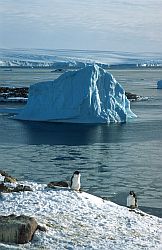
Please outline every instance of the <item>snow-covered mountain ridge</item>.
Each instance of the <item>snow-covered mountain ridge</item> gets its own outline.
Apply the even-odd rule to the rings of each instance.
[[[13,50],[9,49],[0,49],[0,67],[39,67],[62,68],[80,68],[90,64],[96,63],[104,68],[117,67],[121,68],[126,67],[130,68],[143,67],[162,67],[162,54],[150,53],[145,53],[141,54],[124,52],[104,51],[76,50],[44,50],[32,49],[28,50],[16,49]]]

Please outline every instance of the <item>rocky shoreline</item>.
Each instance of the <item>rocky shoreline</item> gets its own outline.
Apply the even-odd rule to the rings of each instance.
[[[13,88],[7,87],[0,87],[0,102],[18,102],[22,103],[23,102],[27,102],[29,89],[28,87],[11,87]]]
[[[13,88],[7,87],[0,87],[0,103],[3,102],[7,102],[26,103],[28,99],[29,88],[27,87],[11,87]],[[142,97],[133,93],[127,92],[126,93],[127,98],[131,101],[136,101],[141,100]]]

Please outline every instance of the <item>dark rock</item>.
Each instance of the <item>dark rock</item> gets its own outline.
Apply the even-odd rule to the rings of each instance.
[[[63,72],[64,70],[60,68],[57,68],[59,69],[51,70],[52,73]]]
[[[12,87],[13,88],[7,87],[0,87],[0,102],[25,102],[27,101],[29,88],[27,87],[22,87],[18,88]]]
[[[7,97],[5,98],[10,97],[22,97],[27,98],[28,96],[28,92],[29,88],[27,87],[19,87],[21,88],[15,87],[17,88],[13,87],[12,88],[10,87],[0,87],[0,96]]]
[[[48,232],[47,231],[46,227],[38,225],[37,229],[44,232]]]
[[[29,88],[27,87],[12,88],[8,87],[0,87],[0,98],[2,98],[1,102],[3,99],[6,100],[9,98],[19,97],[24,98],[28,98],[28,96]],[[133,93],[127,92],[125,93],[128,99],[132,101],[137,100],[141,97]],[[60,72],[64,70],[61,69],[57,69],[55,70],[50,71],[52,72]],[[20,100],[19,100],[20,102],[22,101]]]
[[[5,177],[3,182],[0,183],[0,193],[4,192],[7,193],[14,192],[18,192],[23,191],[21,192],[28,191],[33,191],[31,187],[29,186],[19,185],[21,184],[16,185],[16,178],[13,177],[9,175],[5,171],[1,170],[0,171],[0,175],[4,176]],[[9,184],[9,185],[6,183],[15,183],[14,185],[10,184],[12,185]]]
[[[18,185],[11,191],[14,192],[20,192],[29,191],[33,191],[31,187],[29,186]]]
[[[12,192],[12,189],[4,185],[4,183],[0,183],[0,192],[3,193],[1,192],[7,193]]]
[[[56,182],[52,182],[48,183],[47,187],[51,188],[60,187],[68,187],[69,186],[67,182],[65,181],[54,181]]]
[[[140,97],[140,96],[133,93],[127,92],[125,93],[128,99],[132,101],[138,100]]]
[[[31,187],[29,186],[18,185],[15,187],[9,187],[5,186],[5,183],[0,183],[0,190],[1,194],[2,192],[6,193],[17,192],[32,191],[33,191]]]
[[[4,172],[6,171],[0,170],[0,174],[3,176],[9,176],[8,173]]]
[[[32,240],[33,237],[35,232],[38,228],[38,225],[35,219],[32,217],[27,216],[23,215],[19,216],[14,215],[10,215],[8,216],[0,216],[0,242],[10,243],[23,244],[28,242]]]
[[[4,182],[15,183],[16,181],[16,179],[15,178],[10,176],[6,176],[4,180]]]

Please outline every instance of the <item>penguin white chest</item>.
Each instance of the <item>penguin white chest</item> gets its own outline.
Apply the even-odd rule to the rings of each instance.
[[[71,181],[71,189],[78,191],[79,191],[80,187],[80,175],[81,174],[77,175],[74,174]]]
[[[135,197],[134,199],[133,195],[128,195],[127,200],[127,206],[130,207],[135,207],[136,206]]]

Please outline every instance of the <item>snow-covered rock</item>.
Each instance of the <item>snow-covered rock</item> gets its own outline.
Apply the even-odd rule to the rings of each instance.
[[[162,89],[162,80],[159,80],[157,83],[157,87],[158,89]]]
[[[4,176],[0,174],[0,183],[4,182],[5,176]]]
[[[15,118],[23,120],[46,121],[80,123],[98,123],[121,122],[126,122],[128,118],[136,117],[130,108],[130,103],[125,94],[125,92],[121,85],[113,78],[113,76],[97,65],[91,65],[77,71],[72,71],[66,72],[57,79],[53,81],[41,82],[30,86],[29,92],[29,96],[27,104],[19,113]]]
[[[7,245],[0,242],[0,249],[44,249],[55,250],[72,249],[81,250],[86,249],[97,250],[95,249],[130,250],[130,249],[137,250],[148,249],[150,250],[161,249],[162,219],[154,216],[149,215],[138,210],[129,211],[131,210],[129,208],[117,205],[110,201],[104,200],[100,198],[84,192],[77,192],[67,188],[49,189],[45,185],[29,182],[23,182],[23,185],[30,185],[34,192],[4,193],[0,198],[1,205],[0,208],[0,215],[5,215],[14,214],[19,215],[23,214],[29,216],[34,217],[38,223],[47,228],[47,233],[43,232],[37,231],[31,243],[28,243],[22,246],[20,245]]]

